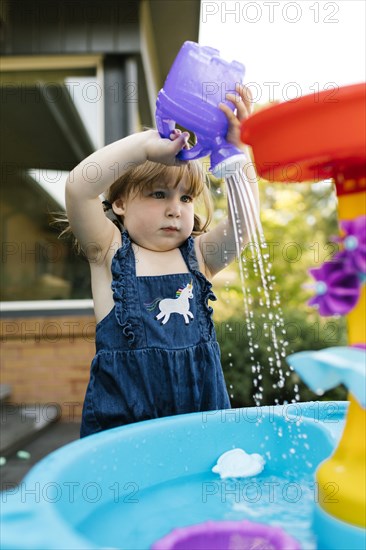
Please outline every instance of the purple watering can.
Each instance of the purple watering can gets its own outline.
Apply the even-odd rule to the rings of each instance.
[[[210,155],[211,159],[210,171],[220,178],[223,166],[228,169],[238,163],[242,165],[244,161],[244,156],[241,150],[227,142],[225,138],[228,130],[228,122],[226,116],[218,107],[219,102],[226,103],[231,109],[235,110],[235,105],[225,99],[226,93],[235,93],[235,84],[243,82],[244,72],[244,67],[241,63],[234,61],[229,63],[220,58],[219,51],[213,48],[199,45],[193,42],[187,41],[182,46],[173,64],[164,84],[158,95],[156,105],[156,123],[158,131],[162,137],[168,138],[175,127],[176,123],[188,130],[194,132],[197,138],[197,142],[190,150],[184,149],[176,157],[182,160],[191,160]]]

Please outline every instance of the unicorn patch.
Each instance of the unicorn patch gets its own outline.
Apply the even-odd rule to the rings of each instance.
[[[157,298],[153,302],[144,304],[149,311],[153,311],[158,304],[160,312],[156,315],[155,319],[160,320],[163,325],[167,323],[172,313],[177,313],[184,316],[185,324],[189,324],[189,318],[193,319],[194,317],[189,309],[190,305],[189,300],[193,298],[193,286],[192,281],[182,288],[179,288],[176,292],[176,296],[174,299],[168,298],[163,299]]]

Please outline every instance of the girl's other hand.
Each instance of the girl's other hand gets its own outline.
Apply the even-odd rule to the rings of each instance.
[[[223,103],[219,103],[219,108],[224,112],[228,119],[228,131],[226,137],[227,141],[240,149],[245,149],[246,146],[242,142],[240,138],[241,123],[249,117],[253,109],[253,104],[251,92],[246,86],[238,84],[236,86],[236,93],[230,93],[226,94],[226,99],[235,105],[235,109],[233,112],[229,106]]]

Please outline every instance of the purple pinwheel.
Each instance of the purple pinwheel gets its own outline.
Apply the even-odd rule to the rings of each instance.
[[[319,313],[324,316],[337,315],[344,315],[350,312],[356,304],[359,298],[361,285],[366,279],[366,216],[360,216],[356,219],[342,221],[340,225],[345,235],[334,240],[342,243],[343,247],[342,251],[336,254],[332,262],[326,262],[319,268],[309,270],[316,281],[315,288],[316,296],[309,301],[309,305],[319,306]]]
[[[332,262],[326,262],[319,268],[309,270],[311,274],[316,280],[316,296],[309,301],[309,305],[314,306],[318,306],[320,315],[324,316],[339,315],[344,315],[353,309],[359,299],[361,282],[357,273],[346,265],[346,262],[340,260]]]
[[[337,240],[343,243],[343,250],[336,255],[335,259],[340,259],[345,262],[345,264],[359,274],[361,280],[365,278],[366,274],[366,216],[360,216],[353,220],[347,220],[340,223],[341,228],[346,235]]]

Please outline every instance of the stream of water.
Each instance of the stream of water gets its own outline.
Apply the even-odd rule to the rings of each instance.
[[[273,378],[273,387],[280,389],[284,387],[286,377],[290,375],[290,367],[282,363],[286,355],[286,336],[285,325],[279,295],[275,287],[275,278],[271,270],[270,258],[258,211],[249,182],[243,173],[229,174],[225,179],[230,216],[233,226],[243,296],[245,320],[248,339],[252,371],[254,376],[253,383],[255,389],[254,398],[256,405],[261,405],[263,397],[263,369],[267,368]],[[259,347],[253,336],[255,327],[254,306],[256,311],[256,317],[262,323],[263,333],[268,342],[266,355],[268,364],[262,364],[256,357],[256,351]],[[248,284],[251,269],[258,282],[253,292]],[[295,384],[293,401],[299,400],[298,389]],[[248,260],[248,254],[242,252],[250,246],[251,256]],[[275,403],[278,404],[280,400],[276,398]]]

